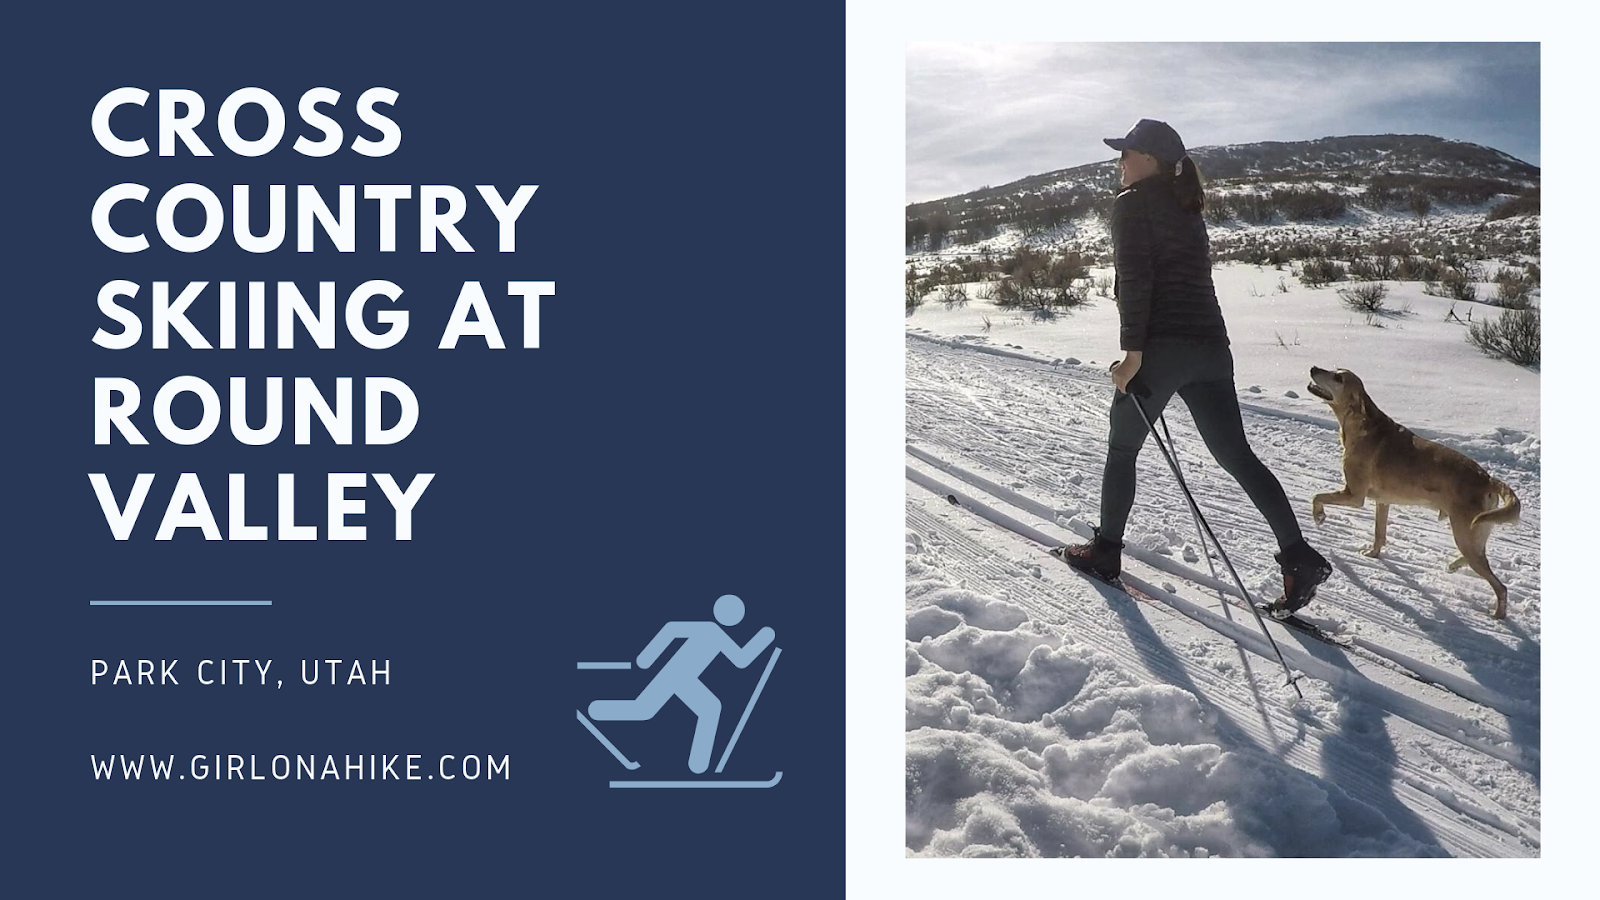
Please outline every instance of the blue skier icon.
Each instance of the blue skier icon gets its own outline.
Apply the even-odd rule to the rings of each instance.
[[[746,668],[775,640],[773,628],[763,626],[749,642],[742,647],[722,629],[738,624],[744,617],[744,603],[732,594],[720,597],[712,608],[716,622],[670,622],[663,626],[635,660],[640,669],[650,668],[675,638],[686,639],[637,698],[630,700],[595,700],[588,706],[589,717],[596,721],[639,721],[652,719],[673,695],[679,698],[698,718],[688,762],[690,770],[697,774],[706,772],[721,713],[721,701],[698,679],[718,655],[725,655],[737,668]],[[771,669],[770,662],[761,684]],[[722,763],[732,748],[731,741]]]

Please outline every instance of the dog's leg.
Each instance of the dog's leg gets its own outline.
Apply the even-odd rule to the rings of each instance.
[[[1336,492],[1325,492],[1314,495],[1312,499],[1312,517],[1314,522],[1319,525],[1323,523],[1325,519],[1324,504],[1357,508],[1362,508],[1365,504],[1365,494],[1357,495],[1347,486]]]
[[[1386,543],[1386,530],[1388,518],[1389,504],[1385,503],[1376,503],[1376,507],[1374,540],[1369,550],[1363,551],[1363,555],[1377,559]]]
[[[1447,565],[1447,572],[1453,573],[1458,570],[1463,566],[1467,564],[1467,559],[1463,556],[1459,556]]]
[[[1466,564],[1477,574],[1489,583],[1495,594],[1496,602],[1489,614],[1496,619],[1504,619],[1506,612],[1506,588],[1491,570],[1485,551],[1489,528],[1474,529],[1471,524],[1472,516],[1458,513],[1450,518],[1453,535],[1459,551]]]

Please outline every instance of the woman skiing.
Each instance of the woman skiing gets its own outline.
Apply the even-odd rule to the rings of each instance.
[[[1137,376],[1144,412],[1153,421],[1175,393],[1184,400],[1201,435],[1219,465],[1238,482],[1271,527],[1281,550],[1274,558],[1282,568],[1285,594],[1274,606],[1275,613],[1293,612],[1311,601],[1317,586],[1332,574],[1328,561],[1306,543],[1281,484],[1251,450],[1243,430],[1228,336],[1213,285],[1207,233],[1202,214],[1204,194],[1199,175],[1178,134],[1164,122],[1142,118],[1123,138],[1107,138],[1104,143],[1121,152],[1121,191],[1114,200],[1111,219],[1117,301],[1121,320],[1120,345],[1126,356],[1111,367],[1116,388],[1110,414],[1109,448],[1102,481],[1101,520],[1093,541],[1050,551],[1076,568],[1108,581],[1119,577],[1123,533],[1135,494],[1135,462],[1149,431],[1128,391]]]

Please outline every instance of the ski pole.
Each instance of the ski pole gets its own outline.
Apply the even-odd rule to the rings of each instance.
[[[771,672],[781,650],[775,647],[767,665],[745,709],[715,770],[717,773],[721,773],[751,713]]]
[[[1299,698],[1304,699],[1295,677],[1276,642],[1268,630],[1251,596],[1219,541],[1207,522],[1178,470],[1174,456],[1170,452],[1137,398],[1141,396],[1150,397],[1149,388],[1130,383],[1128,396],[1143,420],[1175,477],[1189,505],[1192,514],[1202,528],[1204,537],[1208,537],[1216,547],[1225,565],[1255,617],[1261,632],[1265,636],[1284,669],[1289,685],[1294,688]]]

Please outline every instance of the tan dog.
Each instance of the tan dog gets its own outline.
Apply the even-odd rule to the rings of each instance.
[[[1465,564],[1491,585],[1497,600],[1490,614],[1497,619],[1505,616],[1507,590],[1491,569],[1484,549],[1492,526],[1518,522],[1521,502],[1505,483],[1489,475],[1477,462],[1450,448],[1418,436],[1380,411],[1369,397],[1360,378],[1348,370],[1329,371],[1312,366],[1309,391],[1329,404],[1339,421],[1345,485],[1340,491],[1316,494],[1312,499],[1312,519],[1320,525],[1325,519],[1324,504],[1362,508],[1369,496],[1376,504],[1374,544],[1363,554],[1377,558],[1385,543],[1389,505],[1427,506],[1449,521],[1460,556],[1448,565],[1452,573]]]

